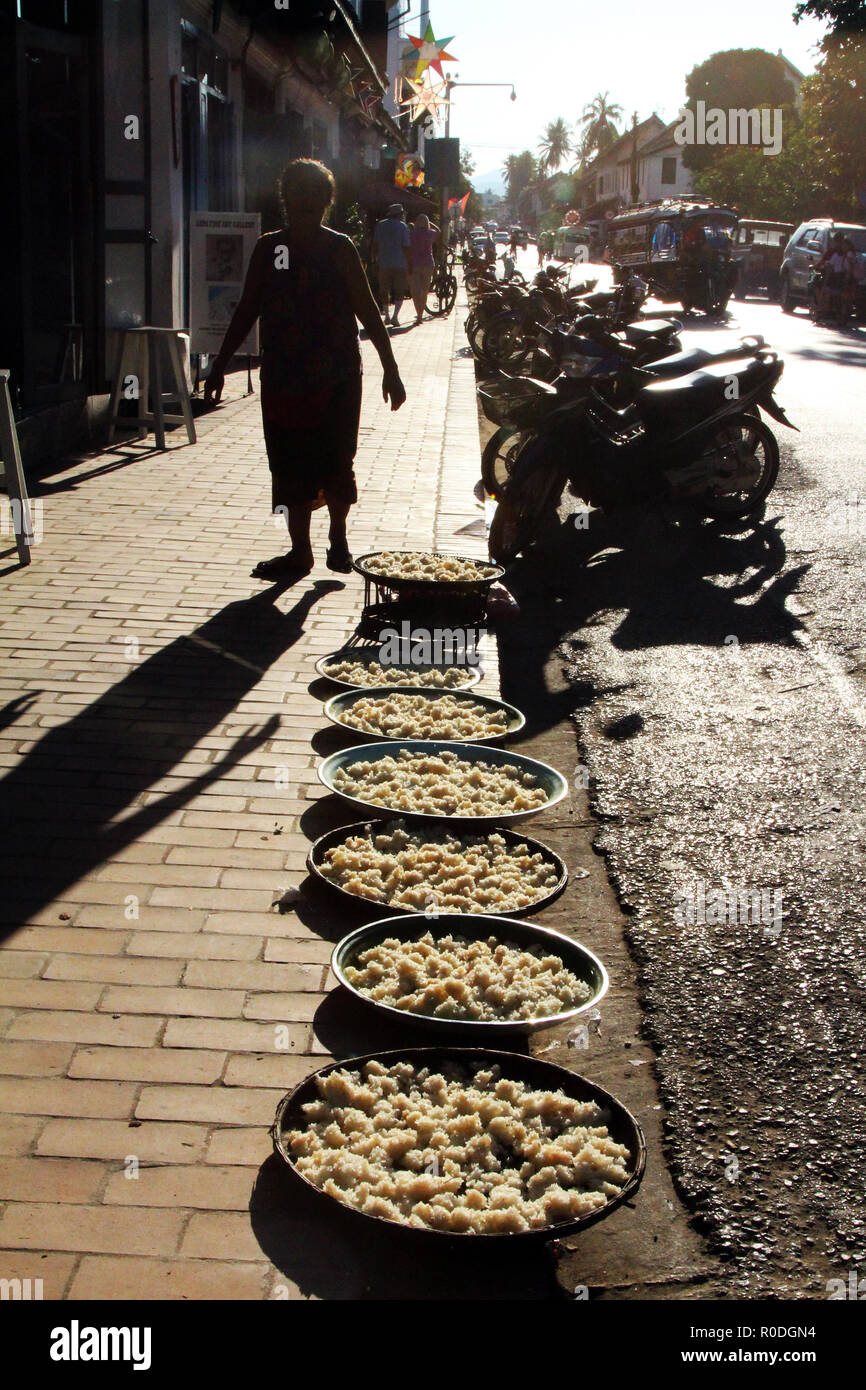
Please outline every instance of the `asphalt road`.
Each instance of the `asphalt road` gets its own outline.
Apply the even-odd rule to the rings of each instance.
[[[565,517],[545,556],[516,566],[514,588],[543,585],[560,614],[561,650],[573,689],[581,759],[599,828],[596,843],[629,921],[628,940],[639,966],[647,1035],[655,1049],[671,1174],[711,1248],[727,1263],[731,1297],[827,1298],[853,1267],[866,1276],[866,1111],[863,1022],[866,997],[866,698],[864,559],[866,535],[866,329],[842,334],[758,300],[733,304],[726,325],[707,325],[698,314],[687,321],[686,346],[731,333],[761,333],[786,359],[777,395],[801,433],[774,426],[783,451],[779,482],[759,523],[731,534],[708,524],[684,529],[649,514],[624,529],[593,512],[587,532]]]

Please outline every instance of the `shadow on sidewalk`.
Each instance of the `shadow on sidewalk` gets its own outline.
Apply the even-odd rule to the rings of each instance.
[[[724,532],[713,526],[683,527],[646,513],[609,517],[593,511],[589,530],[576,530],[573,516],[552,523],[540,546],[510,569],[506,583],[520,604],[521,620],[499,625],[497,637],[502,698],[523,710],[527,718],[525,737],[532,737],[568,718],[581,703],[579,686],[550,691],[545,680],[545,663],[567,637],[574,651],[581,648],[580,630],[607,622],[612,613],[620,616],[610,638],[615,649],[632,650],[681,645],[722,646],[734,636],[740,644],[763,643],[790,644],[801,624],[783,605],[809,568],[808,564],[785,571],[786,550],[775,519]],[[588,704],[600,691],[587,691],[582,702]]]
[[[275,602],[288,586],[279,583],[253,596],[228,605],[189,635],[184,635],[135,666],[131,673],[58,728],[51,729],[0,784],[0,824],[11,869],[5,879],[0,919],[7,935],[89,872],[222,779],[228,769],[279,731],[277,714],[237,737],[231,748],[181,788],[133,810],[133,803],[228,716],[267,671],[301,636],[305,619],[319,598],[344,587],[340,580],[315,581],[291,609],[282,614]],[[15,710],[7,706],[3,713],[8,718]]]
[[[250,1203],[251,1226],[265,1256],[307,1296],[327,1300],[392,1300],[477,1301],[500,1300],[543,1301],[557,1297],[551,1255],[545,1243],[489,1241],[489,1248],[471,1237],[453,1238],[395,1228],[340,1208],[336,1202],[307,1188],[275,1154],[260,1167]]]

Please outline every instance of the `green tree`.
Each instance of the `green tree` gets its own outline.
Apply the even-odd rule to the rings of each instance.
[[[537,176],[537,167],[535,158],[530,151],[526,150],[518,154],[510,154],[506,159],[503,166],[507,188],[507,197],[516,209],[520,194]]]
[[[794,120],[796,92],[780,57],[760,49],[718,51],[693,69],[686,78],[686,108],[696,112],[698,100],[704,102],[706,109],[783,109],[783,127]],[[683,163],[688,168],[699,172],[732,152],[727,146],[692,143],[683,146]]]
[[[816,18],[830,23],[830,34],[834,35],[866,32],[866,3],[862,0],[799,0],[794,11],[794,19],[797,24],[804,18]]]
[[[596,95],[584,109],[579,122],[584,128],[578,147],[582,160],[586,161],[592,157],[601,154],[615,142],[620,133],[616,124],[622,117],[622,107],[608,101],[609,93],[605,92]]]
[[[548,123],[539,143],[538,172],[550,172],[558,170],[572,150],[569,127],[563,118],[557,118],[555,121]]]
[[[817,215],[862,221],[864,212],[862,199],[866,199],[866,151],[861,133],[866,129],[866,39],[853,35],[824,41],[824,57],[815,74],[805,80],[802,89],[802,116],[796,121],[792,115],[784,121],[784,138],[780,154],[766,157],[760,149],[720,147],[716,158],[695,174],[697,191],[713,200],[737,207],[742,216],[770,217],[795,223]]]

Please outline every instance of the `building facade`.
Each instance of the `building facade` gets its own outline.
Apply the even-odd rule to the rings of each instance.
[[[11,248],[0,342],[0,366],[8,367],[25,463],[96,436],[110,389],[119,329],[147,324],[187,328],[189,310],[188,257],[190,213],[202,210],[259,212],[263,231],[278,225],[277,176],[291,157],[320,157],[336,171],[339,194],[338,220],[368,180],[378,178],[383,151],[405,147],[406,133],[387,107],[389,53],[399,52],[393,0],[290,0],[37,0],[0,0],[0,60],[3,112],[9,139]]]

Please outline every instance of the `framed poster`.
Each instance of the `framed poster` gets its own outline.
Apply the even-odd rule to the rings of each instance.
[[[212,354],[218,351],[241,294],[246,271],[254,245],[260,234],[260,213],[198,211],[191,213],[190,224],[189,280],[190,290],[190,352]],[[258,323],[238,349],[238,355],[259,355]]]

